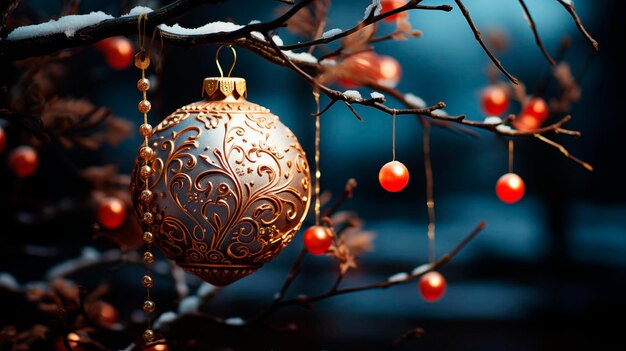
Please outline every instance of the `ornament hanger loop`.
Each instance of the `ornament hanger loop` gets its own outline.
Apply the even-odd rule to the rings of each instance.
[[[220,78],[224,78],[224,76],[222,68],[219,61],[219,54],[221,50],[224,46],[230,48],[233,54],[233,61],[227,76],[229,79],[236,64],[237,58],[237,56],[235,48],[231,45],[222,45],[217,49],[215,59],[216,64],[218,69],[220,73]]]

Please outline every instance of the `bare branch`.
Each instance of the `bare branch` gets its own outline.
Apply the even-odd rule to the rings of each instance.
[[[587,32],[574,8],[572,1],[561,0],[557,0],[560,4],[564,6],[565,8],[570,14],[574,20],[576,25],[581,33],[585,36],[592,46],[597,52],[598,48],[598,42]]]
[[[524,0],[518,0],[522,7],[534,36],[537,44],[544,56],[553,67],[556,63],[555,60],[552,58],[544,46],[540,36],[539,35],[537,30],[536,25],[528,8]]]
[[[505,69],[501,63],[495,56],[487,46],[483,40],[480,32],[473,22],[469,12],[461,0],[455,0],[472,31],[474,34],[475,38],[485,52],[500,71],[513,83],[517,85],[519,80],[513,76]]]

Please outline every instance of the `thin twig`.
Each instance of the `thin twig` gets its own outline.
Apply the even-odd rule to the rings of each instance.
[[[572,155],[569,152],[566,148],[559,144],[551,140],[540,134],[534,134],[534,137],[559,150],[563,155],[579,164],[589,171],[593,171],[593,167],[588,163],[583,161]]]
[[[475,25],[472,19],[468,10],[465,6],[461,0],[455,0],[472,31],[474,34],[476,40],[480,45],[491,60],[502,73],[513,83],[517,85],[519,80],[512,75],[505,69],[501,63],[486,45],[482,38],[481,33]]]
[[[575,10],[572,0],[567,1],[565,0],[557,0],[560,4],[564,6],[565,8],[570,14],[574,20],[576,25],[581,33],[585,36],[595,50],[597,51],[599,47],[597,41],[588,33],[578,15]]]
[[[436,269],[450,261],[455,256],[481,231],[485,228],[485,222],[480,222],[453,250],[442,256],[432,264],[428,264],[426,268],[422,270],[415,270],[402,279],[380,281],[375,283],[368,284],[347,288],[331,290],[321,294],[313,296],[302,295],[292,299],[284,300],[278,304],[275,308],[276,309],[291,305],[305,305],[331,297],[348,293],[376,289],[385,289],[392,286],[409,282],[419,277],[428,272]]]
[[[546,49],[539,35],[537,30],[535,21],[534,21],[530,12],[524,0],[518,0],[522,7],[534,36],[537,45],[545,57],[552,66],[556,64],[555,60],[552,58]]]

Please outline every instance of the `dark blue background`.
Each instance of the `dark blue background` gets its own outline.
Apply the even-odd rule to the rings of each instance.
[[[496,179],[508,170],[506,140],[482,132],[479,140],[435,128],[431,139],[437,215],[437,254],[447,252],[479,222],[484,219],[488,227],[456,259],[441,270],[450,284],[445,298],[431,305],[421,299],[414,284],[342,296],[316,304],[315,313],[295,308],[278,314],[276,321],[292,319],[303,324],[303,331],[294,335],[275,337],[275,346],[290,349],[303,342],[313,349],[381,349],[405,330],[419,326],[427,330],[422,338],[402,349],[443,350],[503,350],[617,349],[624,346],[619,325],[608,322],[606,316],[621,317],[626,311],[626,203],[624,131],[626,127],[620,106],[623,97],[619,90],[625,67],[617,51],[623,39],[623,25],[617,1],[576,1],[577,10],[590,33],[597,38],[601,46],[582,82],[583,99],[572,108],[573,119],[566,127],[582,131],[582,137],[556,136],[572,153],[596,167],[591,173],[534,138],[516,141],[515,171],[526,180],[527,194],[517,205],[505,205],[498,201],[493,190]],[[390,159],[391,118],[381,112],[357,106],[364,121],[360,122],[340,103],[322,117],[322,189],[339,195],[347,178],[354,177],[360,185],[345,209],[357,211],[366,223],[365,229],[376,232],[375,250],[359,259],[359,271],[348,274],[345,285],[377,281],[400,271],[408,271],[427,260],[427,219],[422,151],[421,128],[415,117],[398,116],[397,157],[407,165],[412,175],[408,188],[397,195],[384,192],[377,183],[378,168]],[[375,45],[378,53],[395,56],[404,68],[399,90],[421,96],[428,103],[445,100],[449,114],[467,114],[469,119],[482,120],[478,102],[479,90],[487,85],[486,70],[490,63],[479,46],[457,8],[450,13],[411,11],[411,25],[424,32],[423,38]],[[240,49],[235,75],[248,79],[249,100],[270,108],[298,137],[309,156],[313,156],[314,107],[309,86],[291,72]],[[475,22],[485,32],[494,27],[510,37],[509,49],[498,55],[505,66],[531,90],[540,83],[549,67],[536,45],[517,1],[476,0],[467,3]],[[165,47],[162,75],[152,115],[154,124],[178,107],[199,99],[201,79],[218,74],[213,63],[216,46],[188,49]],[[225,317],[253,315],[270,302],[302,244],[298,236],[284,253],[254,275],[227,287],[212,306],[210,311]],[[86,50],[84,59],[76,57],[75,73],[85,75],[92,84],[77,83],[76,95],[85,95],[136,122],[136,70],[110,72],[98,55]],[[590,47],[558,1],[527,0],[547,49],[554,53],[565,35],[573,40],[565,57],[576,74],[589,58]],[[180,23],[192,27],[209,21],[231,19],[238,23],[272,19],[276,1],[234,1],[195,12]],[[309,257],[302,276],[293,284],[292,293],[323,291],[332,284],[334,269],[328,257]],[[334,1],[327,28],[348,28],[361,19],[367,1]],[[110,149],[101,161],[115,163],[129,173],[139,140],[138,135],[121,146]],[[99,9],[112,14],[121,13],[116,5],[105,2],[85,2],[81,12]],[[382,24],[380,31],[392,31],[391,25]],[[287,41],[292,38],[282,29],[279,34]],[[552,95],[557,91],[554,82],[548,91]],[[453,1],[426,1],[431,5]],[[135,282],[141,273],[128,278]]]

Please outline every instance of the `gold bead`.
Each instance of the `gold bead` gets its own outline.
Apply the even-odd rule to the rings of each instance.
[[[142,78],[138,80],[137,84],[137,88],[139,91],[144,92],[148,91],[150,88],[150,81],[146,78]]]
[[[154,150],[151,148],[147,146],[142,146],[139,151],[139,155],[142,159],[147,160],[149,160],[153,158],[154,154]]]
[[[140,196],[140,200],[143,202],[147,203],[151,201],[153,196],[153,192],[147,189],[145,189],[141,192]]]
[[[155,311],[155,308],[156,306],[154,302],[150,300],[146,300],[143,304],[143,308],[144,312],[149,313],[151,313]]]
[[[151,103],[147,100],[143,100],[139,102],[138,107],[139,112],[144,113],[146,113],[150,111],[151,107]]]
[[[151,125],[146,123],[143,123],[139,128],[140,135],[147,137],[151,136],[153,129]]]
[[[150,166],[146,165],[145,165],[140,168],[140,175],[144,180],[148,178],[152,173],[152,169]]]
[[[150,231],[149,233],[148,231],[144,233],[143,238],[144,242],[146,242],[148,244],[152,244],[154,241],[154,236]]]
[[[151,212],[147,212],[143,214],[143,221],[148,224],[152,224],[154,219],[153,214]]]
[[[145,252],[143,256],[143,260],[144,264],[149,265],[153,263],[155,259],[153,254],[150,252]]]
[[[141,69],[145,69],[149,67],[150,63],[150,59],[148,54],[144,51],[141,51],[136,54],[135,55],[134,60],[134,64],[137,68]]]
[[[144,275],[142,279],[142,283],[144,287],[148,288],[152,288],[154,284],[154,281],[152,277],[148,275]]]
[[[146,342],[150,342],[154,340],[155,338],[155,332],[151,329],[146,329],[143,333],[143,338]]]

